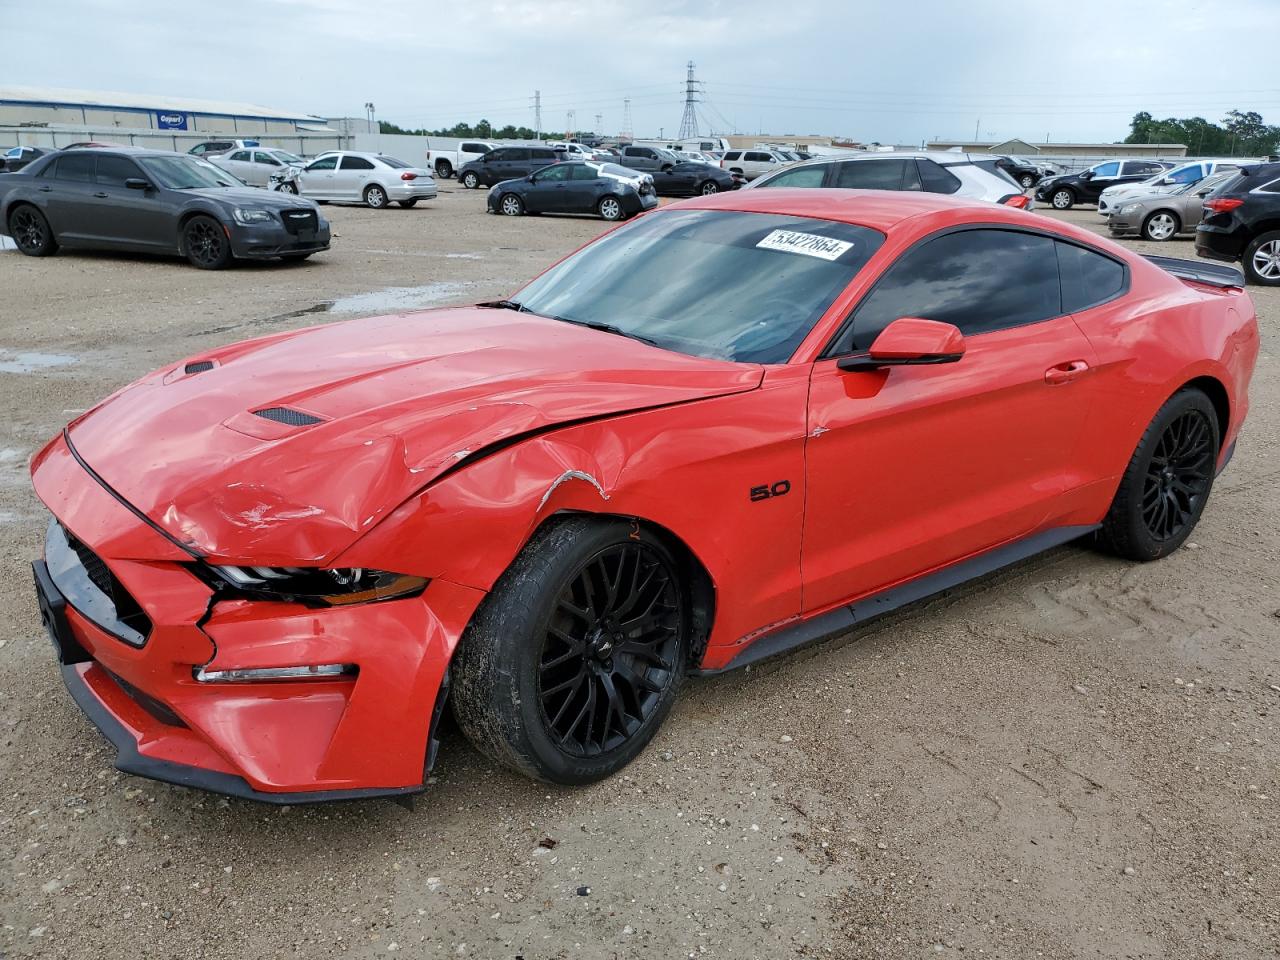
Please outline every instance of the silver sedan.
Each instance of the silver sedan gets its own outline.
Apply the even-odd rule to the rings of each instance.
[[[305,161],[288,151],[274,148],[253,148],[236,150],[223,154],[208,157],[209,162],[213,163],[251,185],[265,188],[269,187],[272,175],[292,165],[300,165]]]

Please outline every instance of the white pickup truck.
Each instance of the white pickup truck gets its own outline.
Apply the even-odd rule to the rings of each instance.
[[[454,176],[459,169],[468,162],[475,160],[494,149],[496,144],[484,141],[472,140],[432,141],[428,142],[427,159],[427,167],[433,170],[437,178],[444,179]],[[441,144],[439,148],[435,146],[437,142]]]

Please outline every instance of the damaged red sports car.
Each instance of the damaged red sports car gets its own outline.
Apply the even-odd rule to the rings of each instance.
[[[585,783],[618,771],[650,741],[687,676],[727,670],[843,630],[864,619],[1084,534],[1129,560],[1155,560],[1180,546],[1197,522],[1244,421],[1259,339],[1255,311],[1234,268],[1138,256],[1093,234],[1026,212],[925,194],[777,189],[692,199],[636,219],[563,260],[504,302],[356,320],[274,335],[189,357],[128,386],[73,422],[33,459],[33,486],[54,517],[36,573],[38,599],[72,695],[115,746],[122,771],[281,804],[421,791],[446,701],[466,734],[484,753],[528,775],[559,783]]]

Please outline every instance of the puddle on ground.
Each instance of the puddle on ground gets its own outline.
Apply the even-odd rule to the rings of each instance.
[[[0,372],[26,374],[46,369],[74,364],[80,361],[75,356],[30,352],[17,352],[0,349]]]
[[[336,298],[330,305],[330,310],[335,313],[363,313],[372,314],[417,309],[448,303],[460,297],[473,284],[462,282],[440,282],[414,287],[393,287],[382,290]]]

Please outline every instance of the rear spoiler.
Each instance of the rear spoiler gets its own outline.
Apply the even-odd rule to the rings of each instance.
[[[1226,265],[1209,263],[1198,260],[1183,259],[1154,255],[1146,255],[1145,259],[1180,279],[1220,288],[1244,288],[1246,283],[1244,273],[1238,268]]]

